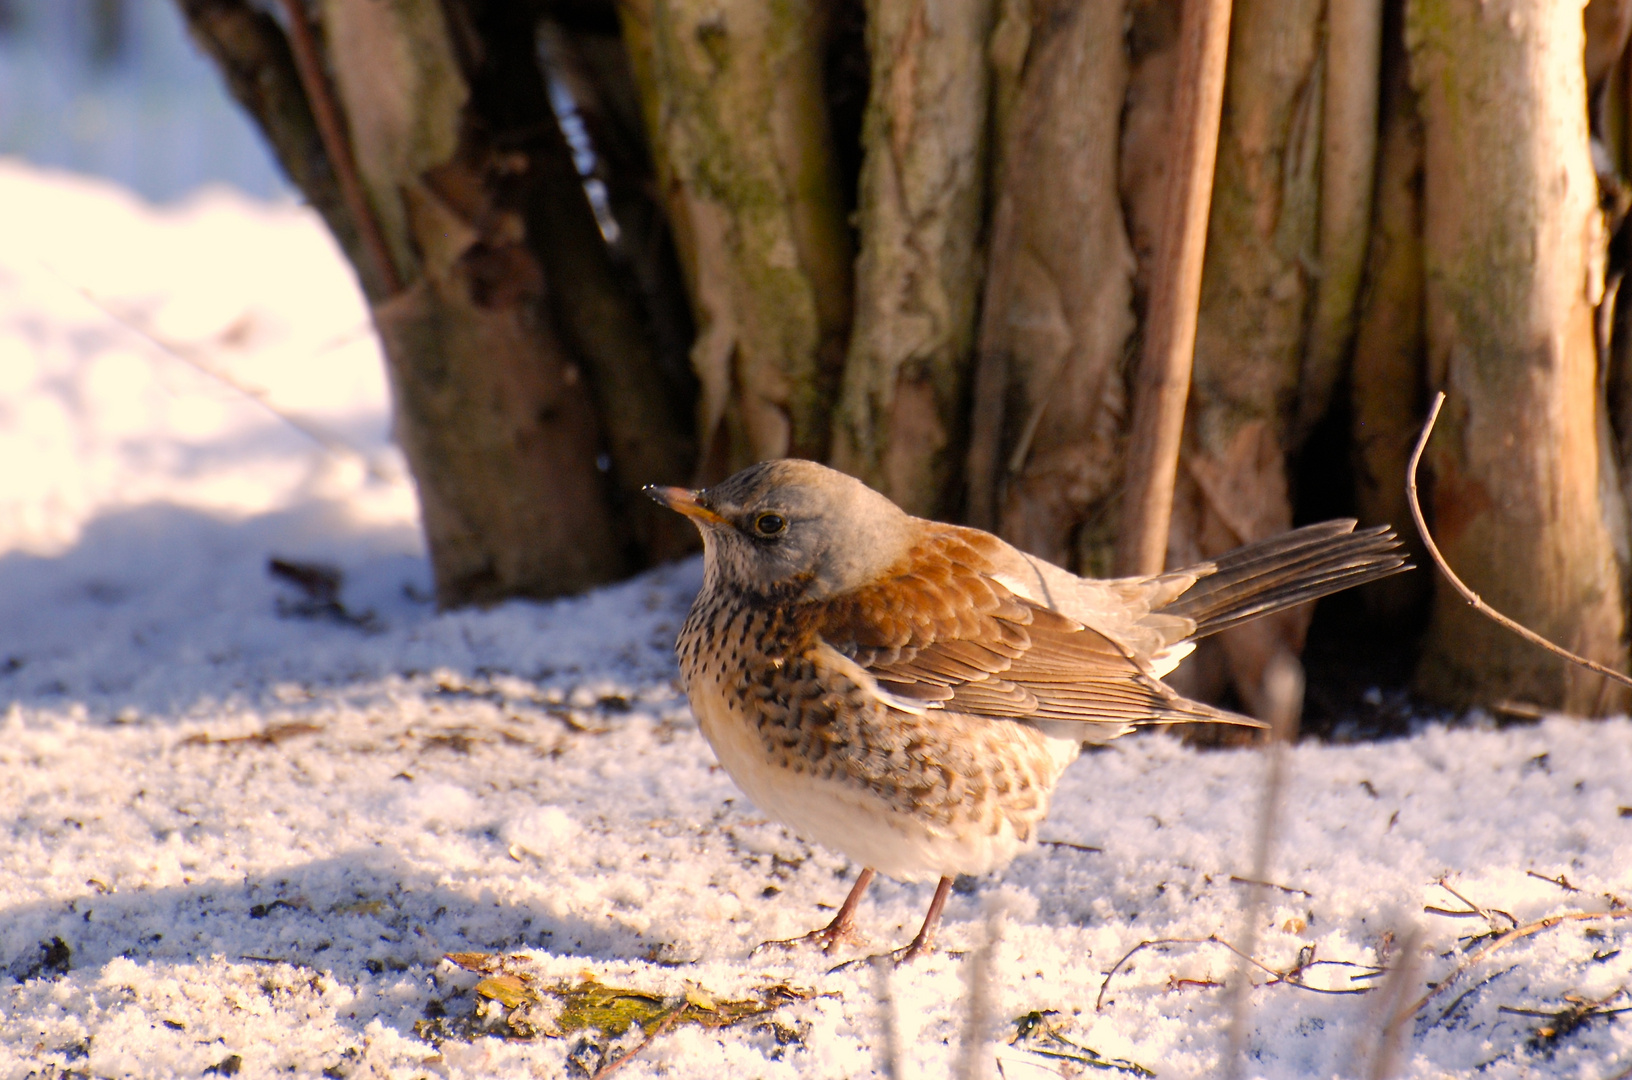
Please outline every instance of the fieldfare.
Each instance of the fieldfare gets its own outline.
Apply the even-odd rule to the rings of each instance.
[[[806,936],[828,951],[851,936],[856,907],[876,871],[902,881],[940,880],[928,913],[913,942],[895,955],[905,961],[929,948],[953,879],[1000,869],[1031,843],[1058,780],[1084,743],[1103,744],[1141,725],[1194,721],[1257,724],[1250,719],[1187,699],[1162,682],[1203,636],[1407,568],[1397,540],[1386,526],[1355,531],[1354,520],[1328,521],[1245,546],[1215,560],[1149,577],[1098,580],[1079,577],[978,530],[915,518],[854,478],[806,460],[755,464],[707,491],[650,486],[650,496],[694,521],[704,538],[705,580],[676,643],[681,675],[700,727],[727,772],[758,809],[864,868],[831,924]]]

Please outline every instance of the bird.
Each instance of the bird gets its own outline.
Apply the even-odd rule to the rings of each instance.
[[[1204,637],[1252,619],[1410,568],[1388,526],[1359,529],[1351,518],[1323,522],[1244,546],[1210,561],[1149,576],[1105,579],[1082,578],[978,529],[914,517],[857,479],[810,460],[782,459],[755,464],[704,490],[649,485],[646,494],[695,523],[704,545],[704,580],[675,644],[682,683],[702,733],[728,775],[760,811],[863,868],[829,924],[781,946],[810,941],[828,953],[857,939],[856,910],[876,873],[904,882],[938,882],[918,935],[891,955],[902,964],[930,950],[954,879],[998,871],[1033,843],[1061,775],[1085,744],[1103,744],[1143,725],[1201,721],[1264,726],[1252,719],[1184,697],[1162,681]]]

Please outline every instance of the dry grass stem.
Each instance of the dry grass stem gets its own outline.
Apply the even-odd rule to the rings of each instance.
[[[127,331],[157,352],[215,381],[252,402],[333,456],[354,458],[360,461],[373,477],[394,481],[402,479],[389,465],[376,461],[366,450],[327,426],[284,409],[274,402],[266,390],[240,381],[231,371],[207,358],[198,347],[169,340],[112,307],[89,289],[71,280],[55,266],[42,261],[42,266],[109,320]]]
[[[1417,983],[1421,966],[1421,930],[1411,925],[1398,940],[1394,961],[1378,989],[1379,999],[1373,1012],[1378,1030],[1377,1041],[1365,1059],[1369,1062],[1364,1074],[1370,1080],[1388,1080],[1394,1073],[1411,1019],[1416,1013],[1415,1009],[1406,1007],[1413,988]]]
[[[904,1080],[901,1061],[897,1008],[894,1000],[891,982],[894,966],[889,956],[877,956],[872,958],[871,965],[874,977],[873,990],[877,1006],[877,1014],[881,1037],[881,1045],[879,1049],[879,1068],[886,1080]]]
[[[1532,870],[1526,870],[1527,876],[1553,884],[1570,893],[1580,893],[1580,889],[1569,882],[1562,872],[1556,877],[1549,877]]]
[[[987,1042],[992,1030],[992,1020],[995,1010],[995,966],[1005,907],[995,895],[987,905],[983,939],[980,945],[972,954],[966,969],[968,1006],[957,1064],[953,1075],[960,1080],[981,1080],[988,1074],[985,1066]]]
[[[1519,965],[1514,964],[1507,968],[1493,973],[1467,989],[1457,996],[1435,1019],[1429,1026],[1434,1027],[1442,1023],[1448,1018],[1471,996],[1496,980],[1516,969]]]
[[[1278,890],[1289,895],[1294,895],[1312,898],[1314,894],[1304,889],[1282,885],[1268,881],[1231,875],[1228,880],[1234,884],[1248,885]]]
[[[1621,684],[1632,687],[1632,677],[1566,650],[1490,607],[1451,570],[1430,533],[1420,506],[1417,477],[1419,464],[1428,440],[1446,398],[1442,391],[1437,393],[1409,461],[1407,477],[1407,493],[1409,506],[1418,531],[1435,565],[1462,597],[1476,610],[1524,639],[1569,661]]]
[[[1288,772],[1287,747],[1296,738],[1305,687],[1303,668],[1291,654],[1283,651],[1272,658],[1262,678],[1266,715],[1259,718],[1270,723],[1268,755],[1251,875],[1243,880],[1251,883],[1243,914],[1242,947],[1238,951],[1237,977],[1229,990],[1231,1019],[1230,1041],[1225,1076],[1233,1079],[1240,1075],[1250,1026],[1250,996],[1253,986],[1246,966],[1256,948],[1257,929],[1266,902],[1267,880],[1279,825],[1281,803]]]

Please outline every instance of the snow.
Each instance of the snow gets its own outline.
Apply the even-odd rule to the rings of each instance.
[[[643,1039],[533,1035],[446,953],[480,953],[535,990],[594,979],[682,1003],[793,994],[770,1015],[729,1028],[676,1024],[617,1071],[625,1077],[850,1077],[884,1075],[891,1024],[904,1077],[1081,1075],[1084,1067],[1037,1051],[1078,1046],[1176,1078],[1221,1075],[1229,1045],[1235,958],[1209,937],[1242,943],[1259,791],[1267,763],[1257,751],[1198,752],[1163,734],[1132,736],[1084,757],[1065,776],[1039,846],[998,878],[962,881],[950,899],[941,952],[892,974],[804,952],[749,951],[824,922],[858,869],[759,816],[718,769],[675,685],[670,645],[701,572],[689,561],[574,600],[437,615],[401,458],[391,449],[380,357],[350,275],[310,212],[213,191],[158,210],[104,184],[0,162],[0,859],[0,1076],[580,1076]],[[1624,907],[1632,892],[1632,722],[1559,719],[1504,729],[1477,715],[1383,744],[1297,745],[1253,955],[1281,972],[1309,959],[1371,966],[1416,929],[1423,949],[1399,1001],[1413,1003],[1516,922]],[[1603,1015],[1576,1027],[1505,1009],[1564,1011],[1568,994],[1607,1011],[1631,1006],[1632,919],[1565,920],[1500,945],[1405,1022],[1394,1076],[1621,1077],[1632,1062],[1630,1025]],[[1297,986],[1255,970],[1243,1076],[1357,1076],[1389,1023],[1382,994],[1330,996],[1366,968],[1315,965]],[[911,937],[932,890],[880,880],[861,909],[862,926],[880,949]],[[341,569],[340,608],[311,603],[266,570],[269,557]],[[1069,1044],[1017,1038],[1017,1020],[1035,1011]],[[1460,918],[1423,911],[1465,908],[1441,881],[1488,912]],[[1145,949],[1105,976],[1140,941],[1190,939]]]
[[[214,64],[191,40],[178,4],[170,0],[96,0],[5,0],[0,5],[0,154],[18,155],[38,164],[99,174],[122,181],[148,198],[162,201],[181,197],[205,182],[225,183],[267,197],[291,190],[254,123],[230,97]]]

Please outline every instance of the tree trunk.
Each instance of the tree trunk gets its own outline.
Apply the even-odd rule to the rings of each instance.
[[[932,4],[927,0],[872,0],[867,10],[867,45],[871,61],[871,88],[863,135],[866,154],[861,176],[858,222],[862,243],[856,267],[855,320],[834,420],[833,464],[879,489],[912,514],[943,517],[955,508],[954,482],[959,478],[979,283],[980,242],[985,199],[988,83],[985,53],[992,22],[992,0],[963,0]]]
[[[522,34],[485,45],[500,7],[429,0],[323,0],[320,9],[324,62],[351,146],[344,163],[329,159],[279,24],[240,0],[177,0],[195,36],[221,67],[230,87],[261,126],[284,168],[334,230],[374,307],[393,392],[396,432],[418,486],[426,535],[442,607],[572,592],[627,574],[646,553],[679,549],[663,540],[668,521],[643,528],[639,503],[626,521],[613,510],[611,473],[629,490],[643,480],[624,439],[605,446],[590,391],[619,364],[639,366],[645,346],[601,331],[562,337],[555,314],[594,307],[594,294],[617,291],[592,263],[606,254],[580,242],[589,211],[574,178],[561,176],[567,152],[545,103],[526,18]],[[341,197],[337,171],[354,161],[387,251],[384,270],[361,243],[357,216]],[[685,455],[687,419],[647,423],[642,443],[664,446],[663,458]],[[625,412],[641,405],[626,383],[615,391]],[[564,278],[578,289],[568,305],[552,286]],[[665,462],[664,478],[689,471],[688,463]]]
[[[328,159],[285,36],[274,18],[241,0],[177,0],[195,43],[217,64],[232,95],[258,125],[287,175],[325,222],[357,273],[365,295],[372,300],[384,299],[389,291],[364,251],[356,225],[345,206],[332,164]]]
[[[1320,0],[1239,0],[1233,14],[1229,64],[1185,445],[1174,508],[1169,565],[1183,565],[1289,528],[1292,520],[1286,461],[1298,399],[1312,269],[1316,264],[1319,147],[1321,142]],[[1295,609],[1218,635],[1237,691],[1250,710],[1257,709],[1263,668],[1277,651],[1300,652],[1309,612]]]
[[[1448,562],[1488,603],[1537,632],[1603,664],[1624,665],[1622,589],[1606,495],[1615,491],[1615,478],[1599,440],[1602,417],[1595,362],[1593,310],[1602,290],[1603,235],[1588,142],[1581,0],[1410,0],[1408,38],[1425,124],[1427,323],[1430,380],[1450,398],[1430,452],[1433,524]],[[1536,649],[1480,616],[1448,589],[1439,590],[1416,685],[1434,700],[1462,705],[1512,699],[1579,712],[1599,712],[1620,702],[1601,679]]]
[[[1125,365],[1134,323],[1131,305],[1134,264],[1118,193],[1117,149],[1128,70],[1123,46],[1124,0],[1035,0],[1024,63],[1004,117],[1002,172],[993,212],[992,246],[979,341],[979,366],[969,452],[970,521],[992,527],[1020,547],[1060,564],[1103,573],[1108,566],[1115,525],[1109,507],[1120,477],[1120,450],[1126,411]]]
[[[1412,89],[1399,18],[1395,18],[1384,67],[1383,128],[1379,144],[1374,222],[1365,290],[1359,310],[1351,373],[1351,450],[1358,518],[1365,524],[1387,524],[1399,527],[1418,567],[1428,567],[1426,552],[1411,527],[1404,480],[1410,455],[1424,415],[1426,403],[1422,231],[1422,130]],[[1397,620],[1417,608],[1433,590],[1433,577],[1420,572],[1394,576],[1366,587],[1362,593],[1369,611],[1383,619]],[[1395,15],[1403,16],[1404,3],[1395,4]]]
[[[851,249],[827,128],[822,79],[823,8],[813,0],[621,0],[620,14],[658,165],[659,177],[692,298],[698,333],[691,360],[700,384],[698,431],[705,468],[717,474],[760,459],[788,456],[826,458],[831,413],[851,312]]]
[[[659,293],[675,269],[663,264],[642,266],[652,288],[642,289],[632,259],[616,259],[618,249],[607,241],[602,228],[620,229],[616,220],[603,227],[589,205],[575,157],[554,117],[538,65],[533,19],[521,4],[489,3],[483,39],[489,43],[472,79],[480,114],[491,122],[501,117],[531,134],[533,187],[527,205],[529,235],[547,281],[552,313],[572,360],[581,363],[592,396],[617,501],[614,508],[634,565],[673,558],[697,548],[696,529],[641,494],[646,485],[687,483],[694,475],[697,455],[690,414],[695,398],[695,383],[677,355],[667,364],[661,349],[672,332],[661,325],[673,316]],[[644,242],[665,247],[666,235],[652,236],[649,222]],[[629,198],[619,204],[639,224]],[[673,251],[661,250],[647,257],[653,261]]]
[[[546,274],[528,243],[532,196],[550,170],[546,156],[504,151],[466,112],[472,95],[441,5],[434,0],[403,0],[386,6],[368,0],[324,0],[322,11],[327,51],[361,173],[406,289],[375,306],[374,316],[389,361],[397,437],[415,475],[441,606],[484,603],[519,595],[552,596],[615,578],[631,567],[632,546],[615,524],[596,462],[601,446],[588,387],[552,324]]]
[[[1298,410],[1290,445],[1300,447],[1326,413],[1345,366],[1355,330],[1356,303],[1366,262],[1377,160],[1379,77],[1384,0],[1328,0],[1324,54],[1323,116],[1321,123],[1319,218],[1319,274],[1300,379]]]

